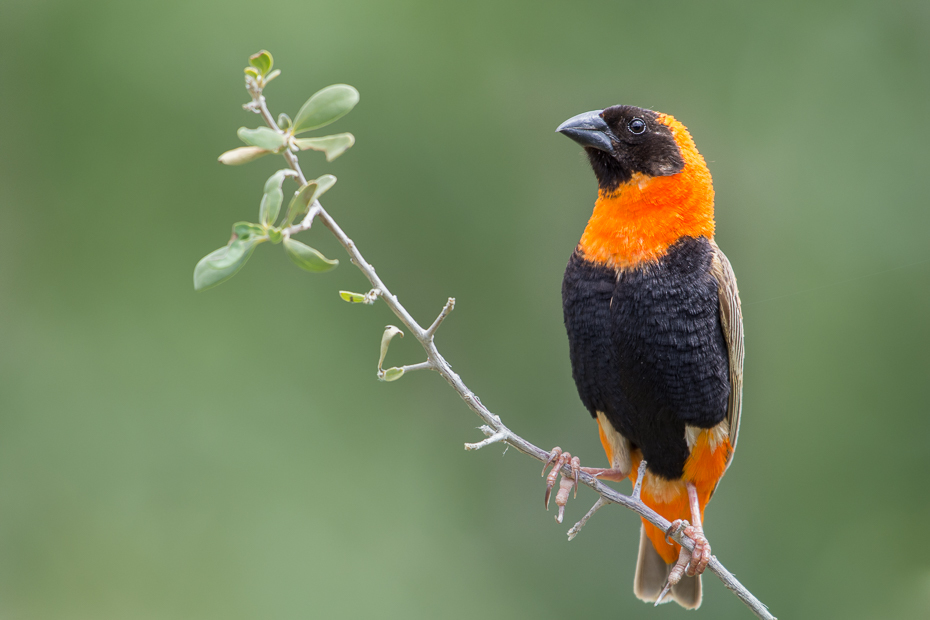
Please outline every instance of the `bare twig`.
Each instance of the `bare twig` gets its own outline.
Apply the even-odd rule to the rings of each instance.
[[[454,308],[455,299],[450,297],[440,313],[427,330],[427,336],[432,339],[435,335],[436,332],[443,321]]]
[[[480,442],[472,443],[465,443],[465,450],[478,450],[489,445],[507,440],[507,433],[499,431],[495,432],[489,426],[482,426],[480,430],[481,430],[490,436]]]
[[[417,364],[407,365],[400,367],[405,372],[403,373],[407,373],[418,370],[435,369],[433,364],[429,361],[425,361]]]
[[[299,224],[289,227],[286,231],[287,236],[289,236],[310,229],[313,221],[321,208],[319,202],[314,202],[306,215]]]
[[[601,508],[611,503],[602,496],[600,496],[594,505],[568,532],[568,537],[569,541],[574,539],[589,519]]]
[[[487,409],[442,356],[436,347],[433,338],[436,330],[452,309],[455,299],[450,299],[434,322],[426,330],[412,317],[364,258],[354,243],[317,200],[300,224],[282,231],[288,235],[310,228],[314,218],[318,217],[346,250],[351,259],[391,310],[423,347],[428,361],[404,368],[410,370],[430,368],[438,372],[459,395],[469,408],[486,423],[480,429],[489,437],[481,442],[464,445],[469,450],[476,450],[494,443],[503,442],[544,463],[549,459],[549,453],[522,438],[505,426],[499,417]],[[598,502],[569,533],[570,538],[575,536],[590,516],[606,503],[620,504],[633,511],[663,531],[669,529],[669,522],[642,502],[638,493],[644,473],[642,465],[633,497],[624,495],[584,472],[580,472],[580,482],[600,495]],[[728,571],[716,558],[712,557],[708,567],[757,617],[766,620],[776,620],[766,607]],[[269,111],[260,88],[253,82],[246,84],[253,100],[243,107],[260,114],[270,128],[281,132]],[[301,186],[307,183],[296,156],[286,148],[282,153],[289,166],[295,171]],[[693,550],[694,542],[680,532],[673,532],[670,537],[689,550]],[[567,465],[562,468],[562,476],[571,477],[571,468]]]

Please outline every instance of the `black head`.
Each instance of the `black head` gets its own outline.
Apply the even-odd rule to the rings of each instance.
[[[653,111],[631,106],[618,105],[577,115],[561,124],[556,130],[573,139],[584,147],[601,188],[611,191],[632,178],[633,173],[638,172],[651,176],[669,176],[680,172],[684,166],[682,155],[669,127],[659,121],[659,115]]]

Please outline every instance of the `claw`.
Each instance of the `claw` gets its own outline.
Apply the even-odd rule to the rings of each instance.
[[[546,478],[546,483],[545,504],[548,511],[549,500],[551,492],[558,478],[561,467],[562,459],[560,455],[556,460],[551,470]]]
[[[663,598],[667,595],[671,588],[672,584],[667,580],[663,588],[660,592],[654,604],[655,607],[662,603]]]
[[[677,519],[672,522],[665,532],[665,542],[669,544],[674,544],[674,542],[668,539],[671,535],[679,533],[685,528],[691,526],[686,520]]]
[[[554,447],[550,453],[549,457],[547,461],[544,465],[541,476],[545,476],[546,471],[553,462],[561,456],[562,450],[558,447]]]
[[[550,462],[554,460],[554,464],[547,477],[547,485],[545,497],[545,503],[547,510],[552,489],[557,481],[563,466],[572,461],[571,453],[563,452],[558,448],[554,448],[550,456]],[[563,482],[565,478],[563,475]]]
[[[579,484],[580,474],[581,468],[580,463],[580,459],[577,457],[573,457],[571,460],[571,465],[573,481],[573,497],[577,499],[577,492]]]

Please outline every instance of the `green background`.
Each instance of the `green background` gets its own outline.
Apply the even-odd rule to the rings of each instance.
[[[714,553],[780,618],[926,618],[930,613],[930,546],[922,531],[930,512],[930,320],[928,101],[930,97],[930,5],[925,1],[808,3],[434,2],[81,2],[4,0],[0,16],[0,617],[15,619],[684,617],[674,604],[652,610],[630,591],[638,539],[636,516],[618,507],[603,510],[571,544],[564,533],[596,499],[584,488],[559,527],[545,510],[538,462],[498,446],[467,454],[462,443],[481,439],[479,421],[437,375],[420,372],[388,385],[374,380],[383,325],[396,321],[383,304],[350,307],[336,291],[368,289],[349,261],[323,276],[300,272],[278,247],[261,246],[243,272],[219,288],[194,294],[190,276],[198,258],[227,242],[231,222],[256,218],[263,181],[281,164],[271,157],[241,168],[222,167],[215,157],[238,144],[234,130],[260,121],[244,111],[243,67],[249,54],[266,47],[284,74],[266,90],[272,111],[293,113],[312,92],[335,81],[357,86],[362,102],[331,131],[354,131],[358,144],[332,165],[315,152],[301,155],[307,175],[334,173],[340,180],[323,202],[416,318],[428,324],[449,295],[459,300],[436,342],[461,377],[512,429],[544,448],[560,444],[594,467],[605,463],[594,426],[572,385],[560,305],[561,273],[594,204],[596,185],[578,146],[552,132],[568,116],[621,102],[672,113],[689,127],[715,178],[719,242],[735,266],[744,304],[747,356],[740,454],[705,515]],[[749,618],[749,612],[710,575],[698,618]],[[410,336],[390,348],[390,365],[422,361]],[[345,256],[320,225],[302,238],[333,258]]]

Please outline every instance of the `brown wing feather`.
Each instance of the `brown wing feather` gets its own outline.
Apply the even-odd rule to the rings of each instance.
[[[744,352],[743,343],[743,326],[740,301],[735,276],[728,259],[712,240],[714,255],[711,271],[718,283],[721,317],[721,323],[729,354],[729,375],[731,387],[728,405],[727,418],[729,429],[729,441],[734,452],[737,445],[741,410],[743,369]],[[727,460],[727,468],[732,461],[733,453],[732,450]]]

